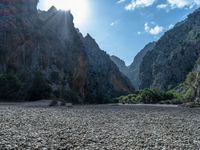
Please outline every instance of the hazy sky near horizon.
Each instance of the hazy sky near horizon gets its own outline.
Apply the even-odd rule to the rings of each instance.
[[[55,5],[58,9],[71,9],[75,19],[75,26],[79,28],[81,32],[85,35],[88,33],[96,40],[102,50],[105,50],[108,54],[117,56],[124,60],[128,66],[132,62],[136,54],[147,44],[152,41],[158,40],[166,31],[170,29],[178,22],[186,18],[188,14],[192,12],[200,6],[200,0],[40,0],[38,8],[42,10],[47,10],[51,5]]]

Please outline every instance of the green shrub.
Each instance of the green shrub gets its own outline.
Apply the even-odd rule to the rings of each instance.
[[[136,98],[136,102],[139,103],[141,103],[142,102],[142,98],[139,94]]]
[[[35,100],[46,99],[50,98],[51,96],[52,91],[50,86],[47,81],[43,76],[42,73],[38,72],[35,72],[34,75],[33,79],[30,84],[30,88],[29,88],[27,93],[28,97],[27,99],[33,101]]]
[[[16,75],[12,74],[1,74],[0,77],[0,98],[1,100],[12,101],[17,99],[18,94],[21,87],[21,82]]]
[[[191,88],[189,88],[183,96],[183,99],[190,100],[194,97],[194,90]]]
[[[136,104],[140,103],[151,104],[159,103],[161,101],[171,100],[176,98],[176,96],[171,92],[163,92],[158,90],[152,89],[146,89],[144,90],[140,91],[136,93],[127,95],[125,96],[121,96],[117,98],[115,98],[119,101],[117,102],[124,103]]]
[[[64,100],[67,102],[74,104],[78,104],[82,103],[81,100],[81,99],[77,93],[75,91],[71,90],[72,91],[66,91],[64,94]]]
[[[200,58],[198,58],[196,62],[197,65],[200,65]]]
[[[187,75],[185,82],[186,84],[193,87],[194,85],[195,87],[196,75],[197,77],[197,72],[193,72],[195,71],[191,72]]]
[[[169,92],[172,92],[174,94],[175,98],[181,100],[179,101],[187,102],[191,102],[194,97],[195,92],[194,89],[195,91],[194,87],[193,87],[190,85],[186,83],[183,83],[179,85]],[[187,82],[189,82],[189,79],[191,76],[188,78],[187,77]]]
[[[137,102],[136,101],[136,97],[130,97],[129,102],[129,104],[136,104]]]
[[[140,103],[141,98],[142,97],[137,95],[137,94],[128,94],[130,95],[122,96],[115,98],[117,102],[118,101],[119,103],[128,104],[136,104]]]
[[[173,100],[169,100],[161,101],[160,104],[172,104],[177,105],[185,103],[186,102],[182,99],[171,99]]]
[[[141,94],[140,94],[142,98],[142,102],[148,104],[148,103],[152,104],[153,103],[157,103],[162,100],[166,100],[164,99],[168,96],[164,95],[166,94],[162,92],[154,89],[146,89],[142,91]]]

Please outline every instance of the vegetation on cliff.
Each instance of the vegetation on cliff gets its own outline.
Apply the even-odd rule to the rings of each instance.
[[[193,70],[190,72],[188,74],[184,82],[179,85],[175,88],[170,91],[172,91],[178,95],[187,102],[191,102],[196,104],[200,104],[200,73],[199,75],[200,71],[200,58],[198,58],[195,65]]]
[[[147,89],[141,90],[132,94],[130,94],[123,96],[118,97],[114,99],[114,102],[124,103],[133,104],[143,103],[146,104],[153,104],[157,103],[166,104],[178,104],[189,103],[200,104],[200,58],[196,61],[195,68],[194,67],[193,71],[189,72],[184,82],[180,84],[176,87],[168,91],[164,91],[153,89]]]
[[[187,75],[193,68],[197,59],[198,59],[200,52],[200,23],[200,11],[196,11],[191,14],[183,21],[175,25],[174,28],[166,32],[156,43],[155,47],[149,52],[145,55],[140,66],[139,78],[141,82],[140,89],[149,88],[154,88],[164,90],[169,90],[175,87],[184,81]]]

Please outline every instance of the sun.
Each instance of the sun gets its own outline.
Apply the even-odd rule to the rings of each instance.
[[[89,14],[89,5],[88,0],[43,0],[44,2],[44,7],[46,8],[48,7],[49,9],[52,5],[54,6],[58,9],[65,10],[70,10],[72,13],[74,17],[74,21],[75,25],[79,27],[79,26],[83,26],[87,19]]]

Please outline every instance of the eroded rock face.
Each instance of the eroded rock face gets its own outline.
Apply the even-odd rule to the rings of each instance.
[[[62,69],[61,70],[63,73],[58,80],[58,81],[62,81],[63,76],[64,78],[68,76],[68,81],[70,86],[73,90],[77,92],[78,91],[80,97],[85,97],[85,87],[87,71],[87,55],[86,55],[84,46],[79,35],[74,27],[73,21],[73,17],[70,12],[61,11],[57,11],[56,9],[52,7],[47,12],[43,12],[39,13],[39,15],[40,19],[44,21],[43,29],[47,31],[46,32],[50,31],[52,35],[52,37],[56,37],[59,42],[57,46],[60,50],[58,52],[56,49],[54,50],[57,54],[57,56],[54,56],[54,62],[59,62],[60,65],[58,70]],[[57,71],[58,75],[61,71]]]
[[[142,62],[144,57],[149,51],[153,50],[153,49],[156,44],[156,42],[154,42],[147,44],[135,57],[133,62],[130,66],[126,66],[124,61],[119,58],[115,56],[111,56],[111,60],[117,65],[119,69],[124,75],[128,77],[135,89],[139,90],[140,83],[139,74],[140,70],[140,66]]]
[[[129,78],[136,89],[137,89],[141,88],[139,87],[141,82],[139,76],[140,70],[140,66],[143,61],[144,56],[154,48],[156,44],[156,42],[152,42],[152,43],[147,44],[136,56],[134,59],[133,63],[128,67],[129,72],[128,75]]]
[[[109,55],[105,52],[101,50],[93,38],[88,34],[83,40],[88,58],[89,64],[88,80],[87,84],[88,90],[86,91],[90,92],[88,94],[92,92],[94,96],[95,96],[99,103],[102,103],[108,99],[110,94],[114,96],[119,94],[128,93],[133,89],[131,84],[127,77],[124,76],[119,70],[115,64],[111,60]],[[102,96],[102,95],[108,95],[103,97]],[[91,87],[97,87],[95,88],[91,89],[93,88]]]
[[[169,89],[175,86],[179,83],[185,80],[186,76],[192,69],[199,55],[200,49],[200,11],[197,10],[193,13],[189,15],[187,19],[179,23],[171,30],[165,33],[163,37],[158,41],[152,51],[148,52],[145,56],[140,66],[140,70],[139,77],[141,82],[140,87],[143,88],[148,88]]]
[[[116,56],[112,56],[110,57],[111,59],[117,66],[122,73],[128,77],[129,72],[128,68],[123,60],[122,60]]]
[[[110,59],[104,62],[104,57],[108,55],[101,55],[102,51],[98,49],[94,52],[90,48],[93,57],[98,57],[96,61],[91,60],[88,51],[90,45],[84,45],[88,42],[83,42],[83,37],[74,26],[73,21],[73,17],[70,12],[62,11],[57,11],[55,7],[50,8],[48,12],[42,11],[37,12],[36,7],[38,0],[4,0],[0,9],[1,18],[0,19],[0,72],[5,73],[11,72],[20,76],[20,77],[27,85],[31,84],[34,72],[41,72],[53,90],[53,96],[60,97],[68,93],[75,95],[77,102],[85,102],[88,98],[93,98],[95,103],[96,95],[92,91],[97,91],[102,93],[102,97],[110,97],[117,94],[119,92],[130,92],[129,84],[125,81],[127,80],[121,76],[117,78],[122,85],[118,86],[123,88],[114,89],[114,87],[119,85],[110,84],[111,80],[107,75],[113,73],[113,77],[120,73],[117,69],[110,67],[110,72],[98,80],[99,74],[92,76],[91,74],[98,69],[95,73],[100,73],[105,71],[104,67],[108,65]],[[98,82],[100,84],[102,82],[103,87],[94,85],[88,86],[91,82]],[[97,66],[96,64],[98,60],[103,60]],[[90,66],[99,67],[94,69]],[[111,91],[107,93],[101,91]],[[27,89],[30,87],[24,87]],[[28,97],[22,97],[25,99]],[[113,86],[106,86],[111,85]]]

